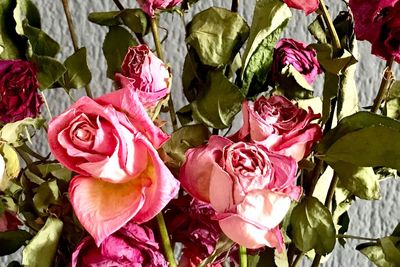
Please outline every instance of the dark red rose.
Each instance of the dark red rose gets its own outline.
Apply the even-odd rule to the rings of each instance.
[[[22,60],[0,60],[0,122],[7,123],[21,120],[27,117],[37,117],[40,111],[43,101],[38,92],[39,84],[36,77],[36,68],[31,62]]]
[[[273,80],[279,82],[281,78],[283,69],[288,66],[291,65],[301,74],[310,85],[314,82],[316,78],[322,71],[317,59],[317,55],[315,49],[309,48],[302,42],[287,38],[285,38],[280,40],[277,44],[275,48],[273,61],[272,72],[272,76]]]
[[[355,33],[358,40],[368,40],[372,45],[372,54],[387,60],[394,57],[395,61],[400,62],[400,18],[399,14],[400,10],[400,0],[371,0],[367,1],[363,0],[350,0],[349,4],[350,8],[353,13],[355,22]]]

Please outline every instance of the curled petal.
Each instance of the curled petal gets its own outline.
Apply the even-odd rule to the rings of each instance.
[[[214,163],[219,160],[222,155],[222,149],[227,145],[233,143],[229,140],[219,136],[211,136],[208,144],[197,148],[189,149],[186,153],[186,159],[180,170],[179,178],[184,189],[194,197],[204,202],[210,202],[209,194],[210,184],[210,180]]]

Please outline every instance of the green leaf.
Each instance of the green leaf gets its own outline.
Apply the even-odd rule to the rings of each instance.
[[[43,56],[33,55],[32,57],[32,61],[37,65],[38,69],[37,79],[38,79],[40,87],[42,90],[50,88],[53,84],[61,78],[63,74],[67,71],[63,64],[56,60],[52,58],[47,56]]]
[[[201,93],[197,99],[190,104],[193,112],[193,118],[199,122],[203,123],[210,127],[221,129],[226,128],[230,126],[236,114],[240,111],[242,102],[244,98],[239,88],[233,84],[219,71],[209,72],[208,80],[207,83],[202,85]]]
[[[393,263],[389,262],[386,260],[385,255],[381,246],[375,243],[368,243],[366,244],[362,244],[358,246],[357,247],[357,251],[358,250],[372,262],[378,267],[395,267],[397,266]]]
[[[324,255],[330,253],[334,248],[336,240],[336,233],[331,214],[329,210],[317,199],[313,197],[306,197],[293,209],[291,217],[291,222],[293,234],[293,240],[297,248],[304,252],[307,252],[314,249],[317,254]]]
[[[329,163],[332,167],[337,173],[340,181],[340,185],[356,196],[362,199],[371,200],[376,200],[380,198],[380,193],[379,176],[375,174],[374,170],[370,167],[359,167],[349,163],[341,161],[338,161],[333,163]]]
[[[53,39],[43,31],[35,27],[30,26],[26,20],[22,21],[23,27],[23,35],[28,38],[31,50],[29,55],[32,56],[32,53],[39,56],[43,56],[54,57],[60,50],[60,45]]]
[[[13,147],[5,143],[0,146],[0,153],[3,157],[5,161],[5,165],[6,167],[5,172],[5,176],[1,177],[0,178],[0,191],[4,191],[3,192],[7,189],[9,185],[9,181],[13,178],[17,177],[20,171],[20,165],[19,158],[17,153]]]
[[[111,11],[109,12],[94,12],[89,14],[88,16],[88,20],[93,23],[103,26],[117,26],[122,24],[122,20],[119,15],[121,14],[121,11]]]
[[[74,54],[67,58],[64,64],[67,70],[62,80],[62,84],[64,88],[68,90],[72,88],[77,88],[75,89],[81,88],[85,86],[90,83],[92,76],[87,63],[87,59],[86,55],[87,53],[85,47],[78,49]]]
[[[14,9],[14,13],[13,13],[16,24],[16,32],[21,35],[24,35],[23,21],[26,20],[28,24],[36,28],[40,29],[41,27],[41,20],[39,11],[35,5],[31,0],[16,0],[17,4],[16,8]]]
[[[241,17],[236,13],[223,8],[212,7],[195,15],[187,27],[187,34],[186,43],[195,49],[202,63],[210,66],[219,67],[230,63],[233,59],[247,38],[249,33],[249,27],[242,17]]]
[[[137,45],[137,44],[133,37],[129,31],[119,26],[111,26],[105,38],[103,45],[103,52],[107,61],[108,68],[107,69],[107,77],[114,80],[115,73],[120,72],[121,68],[121,65],[129,47]]]
[[[256,5],[254,10],[252,26],[251,26],[249,39],[243,56],[242,83],[242,87],[245,94],[249,91],[250,86],[253,87],[248,95],[252,96],[259,92],[265,82],[273,60],[274,47],[279,38],[282,31],[287,24],[291,16],[291,11],[282,1],[276,0],[257,0]]]
[[[134,32],[144,35],[148,33],[150,25],[148,23],[145,13],[140,9],[126,9],[122,11],[98,12],[90,13],[88,19],[92,22],[102,26],[113,26],[124,25]]]
[[[19,146],[23,144],[26,137],[27,131],[27,127],[32,127],[36,129],[39,129],[44,123],[45,121],[46,120],[40,117],[38,118],[26,118],[23,120],[11,123],[6,124],[0,131],[0,141],[6,142],[7,143],[15,147]]]
[[[63,227],[63,222],[56,218],[49,217],[44,225],[32,240],[28,244],[23,251],[23,255],[22,264],[27,266],[34,267],[51,267],[57,250],[59,240]]]
[[[56,180],[53,180],[48,182],[42,183],[39,187],[37,192],[33,198],[33,202],[35,207],[39,213],[44,214],[48,208],[51,204],[59,204],[60,202],[60,194]]]
[[[32,237],[33,236],[26,231],[22,230],[14,230],[16,231],[12,231],[0,232],[0,256],[3,256],[11,254],[17,251],[18,249],[26,244],[26,241],[32,238]]]
[[[18,261],[14,261],[10,262],[7,266],[8,267],[22,267]]]
[[[290,64],[282,69],[281,78],[279,82],[279,87],[276,91],[290,99],[308,99],[313,97],[313,88],[307,81],[302,74],[295,69],[291,64]]]
[[[13,15],[13,11],[16,6],[15,0],[1,0],[0,3],[0,59],[15,59],[23,57],[25,48],[25,41],[16,33],[15,28],[16,24]]]
[[[396,142],[400,137],[400,122],[376,114],[365,112],[359,112],[342,120],[332,133],[326,135],[323,139],[319,147],[319,154],[329,163],[341,161],[347,162],[357,166],[370,167],[374,167],[383,166],[400,170],[400,158],[392,155],[397,155],[400,150],[400,143]]]
[[[400,266],[400,246],[399,249],[396,245],[396,244],[400,244],[400,238],[391,236],[389,237],[380,238],[380,243],[382,248],[385,255],[385,259],[396,264],[396,266]]]
[[[311,44],[310,47],[314,48],[317,52],[317,57],[319,62],[327,72],[334,74],[342,74],[345,69],[350,66],[358,62],[356,58],[348,51],[344,50],[340,56],[334,57],[332,45],[324,43],[326,44]]]
[[[385,107],[384,113],[389,117],[398,120],[400,120],[400,80],[399,82],[398,80],[393,82],[389,90],[388,95],[386,98]]]
[[[327,37],[324,25],[323,26],[323,22],[321,22],[323,16],[319,15],[318,16],[308,27],[309,32],[310,32],[319,43],[327,43]]]
[[[179,162],[183,162],[185,158],[185,152],[190,148],[196,147],[201,145],[205,143],[205,141],[209,138],[211,134],[208,128],[201,124],[196,125],[190,125],[184,126],[173,133],[172,134],[170,139],[165,143],[163,147],[166,153],[171,157]]]
[[[188,124],[193,121],[192,114],[192,112],[190,104],[187,105],[183,107],[179,110],[176,113],[181,124],[181,125],[185,125]]]

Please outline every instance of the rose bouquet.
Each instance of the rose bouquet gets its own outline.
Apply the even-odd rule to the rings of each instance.
[[[102,46],[107,63],[107,77],[114,82],[104,95],[90,88],[91,72],[87,62],[86,49],[78,44],[68,0],[61,0],[70,32],[74,53],[61,62],[57,55],[61,46],[42,29],[39,11],[32,0],[2,0],[0,7],[0,257],[22,250],[22,262],[13,261],[7,266],[202,266],[297,267],[307,257],[315,267],[329,257],[337,242],[345,247],[347,238],[361,240],[356,249],[377,266],[400,266],[400,227],[382,238],[359,237],[349,234],[349,207],[359,199],[372,201],[380,198],[380,180],[396,177],[400,166],[400,81],[396,81],[392,68],[400,59],[400,0],[351,0],[333,20],[324,0],[256,0],[251,25],[239,14],[239,0],[232,0],[231,10],[214,6],[186,18],[196,0],[139,0],[126,8],[119,0],[114,0],[116,11],[89,13],[88,20],[109,29]],[[387,62],[377,96],[371,106],[360,108],[355,73],[358,60],[357,39],[372,43],[372,53]],[[173,71],[164,58],[158,23],[165,16],[181,16],[186,32],[186,49],[182,77],[173,77]],[[308,44],[280,36],[292,15],[293,8],[314,19],[308,29],[316,42]],[[70,107],[53,117],[43,91],[57,88],[58,94],[72,97]],[[180,79],[187,105],[178,107],[174,101],[181,89],[172,87],[172,79]],[[43,156],[33,143],[43,138],[51,153]],[[85,88],[86,95],[75,100],[74,91]],[[324,81],[321,95],[315,92],[322,77]],[[233,121],[239,113],[238,125],[233,130]]]

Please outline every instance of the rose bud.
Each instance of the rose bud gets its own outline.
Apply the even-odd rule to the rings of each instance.
[[[320,118],[320,114],[314,114],[311,108],[307,111],[298,107],[283,96],[273,96],[268,99],[262,96],[253,103],[244,102],[242,110],[243,114],[244,124],[240,130],[230,138],[234,140],[248,140],[261,143],[271,151],[294,158],[298,162],[310,154],[313,144],[321,139],[322,135],[321,127],[316,123],[312,123],[313,120]]]
[[[40,114],[40,110],[43,103],[42,99],[38,92],[39,84],[36,77],[36,68],[31,62],[22,60],[0,60],[0,122],[6,123],[13,122],[29,117],[36,117]]]
[[[72,254],[72,267],[84,266],[85,267],[110,266],[144,266],[165,267],[169,266],[159,249],[159,245],[155,240],[154,235],[151,229],[145,226],[140,226],[130,222],[117,232],[105,239],[101,245],[97,247],[95,242],[90,236],[83,239]]]
[[[181,3],[183,1],[181,0],[138,0],[138,2],[142,10],[150,16],[153,17],[155,16],[155,10],[159,9],[163,9],[172,8]]]
[[[115,79],[119,88],[128,87],[136,91],[141,102],[146,109],[152,108],[156,106],[160,100],[164,99],[170,92],[171,80],[171,74],[167,65],[152,53],[146,45],[139,45],[134,47],[130,47],[125,57],[121,67],[121,73],[117,73]]]
[[[302,10],[308,15],[313,12],[317,10],[319,6],[319,0],[283,0],[283,2],[287,4],[290,7],[295,9]]]
[[[223,137],[217,136],[211,136],[207,145],[191,149],[186,152],[186,159],[180,171],[180,178],[182,186],[190,195],[202,201],[209,203],[216,212],[216,217],[223,232],[232,240],[245,247],[253,249],[265,246],[277,248],[279,252],[284,250],[283,238],[278,226],[288,211],[292,200],[298,200],[302,193],[302,188],[295,185],[296,180],[297,164],[292,158],[270,152],[262,144],[241,142],[235,143]]]
[[[176,194],[179,189],[179,182],[175,179],[158,154],[157,149],[168,139],[167,135],[154,125],[138,98],[135,91],[127,89],[122,89],[94,99],[84,97],[78,100],[63,113],[52,120],[49,125],[48,136],[49,145],[53,155],[63,165],[78,174],[71,181],[69,187],[70,200],[76,214],[81,223],[92,236],[98,245],[107,237],[119,229],[127,222],[131,220],[137,223],[143,223],[155,217]]]
[[[387,60],[394,58],[395,61],[400,62],[400,19],[399,15],[400,9],[400,0],[388,0],[384,1],[374,0],[367,1],[355,0],[350,0],[349,5],[354,16],[355,26],[355,33],[358,40],[368,40],[372,45],[372,54]]]
[[[280,82],[284,78],[282,72],[283,69],[288,66],[291,65],[302,75],[309,84],[312,84],[320,73],[322,72],[320,65],[317,59],[317,54],[315,50],[311,48],[307,48],[305,44],[301,42],[289,38],[285,38],[280,40],[277,44],[275,48],[273,59],[272,72],[272,79],[277,82]]]

